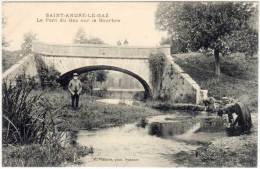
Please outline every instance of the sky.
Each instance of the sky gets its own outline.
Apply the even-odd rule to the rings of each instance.
[[[156,30],[155,25],[155,13],[158,2],[102,2],[98,3],[90,2],[73,3],[69,2],[63,3],[54,2],[50,3],[34,2],[5,2],[3,5],[3,15],[6,19],[6,24],[3,29],[3,34],[9,43],[8,50],[15,50],[20,49],[24,34],[31,31],[37,34],[37,38],[42,42],[60,44],[71,44],[76,33],[80,28],[84,29],[87,35],[93,37],[98,37],[110,45],[115,45],[118,40],[124,41],[126,38],[128,41],[130,46],[158,46],[162,37],[166,36],[167,33]],[[102,14],[109,17],[103,19],[108,19],[120,20],[120,22],[111,22],[107,23],[103,22],[98,22],[98,17],[77,17],[78,22],[69,22],[68,16],[66,22],[60,22],[61,17],[49,17],[61,12],[64,15],[73,13],[74,14],[93,14],[95,15]],[[49,19],[58,19],[54,22],[46,21],[47,17]],[[81,19],[88,20],[88,22],[82,22]],[[93,19],[97,19],[97,22],[93,22]]]

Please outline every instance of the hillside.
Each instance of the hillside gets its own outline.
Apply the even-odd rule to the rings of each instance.
[[[242,54],[237,53],[230,56],[224,57],[221,58],[221,69],[222,73],[219,81],[217,81],[214,75],[214,57],[209,57],[199,53],[187,53],[185,54],[177,54],[173,56],[176,63],[180,65],[183,69],[186,72],[200,85],[202,89],[208,90],[208,95],[214,97],[218,99],[225,96],[232,97],[248,104],[252,110],[257,110],[257,75],[258,67],[257,58],[253,57],[249,58],[246,57]]]
[[[2,68],[3,72],[9,68],[21,59],[22,59],[21,52],[20,50],[14,51],[8,51],[4,50],[2,54]]]

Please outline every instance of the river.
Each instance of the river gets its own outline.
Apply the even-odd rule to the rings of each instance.
[[[80,131],[78,135],[78,140],[79,144],[87,146],[92,146],[94,149],[94,153],[87,156],[81,159],[83,166],[136,166],[143,167],[147,166],[173,167],[175,166],[174,162],[170,156],[181,151],[186,151],[193,150],[197,148],[197,146],[191,145],[186,144],[182,142],[178,142],[170,139],[164,139],[156,136],[152,136],[148,134],[147,128],[140,128],[133,124],[128,124],[121,127],[117,127],[99,130],[97,131]]]
[[[133,101],[132,99],[98,99],[97,102],[100,102],[110,104],[122,104],[133,105],[134,102],[137,103],[135,102],[139,102],[141,101]]]
[[[200,146],[196,144],[187,144],[187,142],[181,141],[179,136],[183,138],[188,138],[188,140],[192,140],[196,137],[205,137],[205,135],[195,134],[188,131],[182,135],[167,137],[167,139],[156,136],[149,135],[149,127],[144,128],[138,127],[135,122],[131,124],[127,124],[119,127],[114,127],[105,129],[101,129],[92,131],[83,130],[79,131],[77,140],[79,144],[85,146],[94,148],[94,153],[81,158],[82,166],[90,166],[94,167],[98,166],[109,167],[156,167],[177,167],[177,165],[174,161],[173,154],[183,151],[188,151],[195,150]],[[176,114],[167,114],[165,115],[159,115],[148,118],[149,123],[155,121],[166,119],[173,119],[177,118]],[[111,104],[118,104],[121,102],[117,99],[107,99],[98,101],[105,102]],[[124,103],[131,105],[133,101],[126,101],[125,99]],[[206,135],[210,141],[213,138],[208,134]],[[194,134],[187,137],[187,134]],[[196,128],[196,124],[194,127]]]

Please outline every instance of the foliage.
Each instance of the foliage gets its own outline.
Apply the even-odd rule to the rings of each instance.
[[[48,166],[53,167],[61,165],[62,163],[69,162],[75,162],[81,157],[87,155],[89,151],[86,147],[80,146],[79,145],[75,146],[70,145],[67,147],[60,147],[58,143],[58,145],[54,144],[48,144],[43,145],[37,144],[31,144],[33,145],[18,146],[8,147],[3,149],[3,166],[20,167],[46,167]]]
[[[96,71],[92,71],[85,73],[81,74],[79,77],[83,85],[82,86],[83,93],[88,93],[92,95],[93,94],[93,90],[96,84],[96,82],[100,82],[102,84],[105,80],[106,82],[107,76],[107,72],[103,70],[98,70]]]
[[[247,29],[249,30],[243,30],[234,32],[229,35],[226,36],[224,41],[228,44],[225,45],[229,47],[229,52],[233,53],[236,52],[244,53],[248,56],[252,56],[257,53],[256,52],[258,49],[258,33],[255,31],[251,29]]]
[[[25,33],[24,36],[24,40],[22,44],[21,45],[21,51],[23,56],[27,56],[27,55],[32,53],[32,42],[37,39],[37,35],[36,34],[32,32],[27,32],[29,33]]]
[[[117,41],[117,46],[121,46],[122,44],[120,40]]]
[[[156,24],[159,29],[167,31],[174,39],[180,40],[186,44],[189,50],[196,51],[202,48],[206,50],[208,49],[212,49],[215,57],[215,72],[218,76],[220,72],[219,65],[219,55],[225,55],[229,52],[240,51],[246,52],[251,54],[255,53],[258,45],[257,40],[258,39],[256,30],[251,28],[249,21],[257,9],[254,7],[254,3],[246,2],[192,2],[194,3],[186,2],[163,2],[160,3],[156,13]]]
[[[187,48],[187,44],[186,44],[182,41],[180,40],[182,39],[172,39],[172,40],[169,38],[162,38],[161,43],[160,41],[160,45],[171,45],[171,54],[182,53],[188,52]]]
[[[54,118],[52,110],[47,104],[46,100],[43,100],[40,94],[31,94],[34,86],[34,81],[25,77],[25,75],[21,75],[21,76],[17,78],[15,86],[9,82],[5,81],[3,84],[3,130],[4,128],[3,143],[6,144],[26,144],[37,143],[41,144],[54,138],[48,134],[49,131],[53,132],[55,125],[53,119]]]
[[[66,141],[70,137],[64,138],[64,132],[59,132],[58,130],[59,126],[66,126],[66,129],[72,129],[71,125],[59,115],[59,111],[63,108],[59,105],[54,105],[43,96],[37,92],[33,91],[34,82],[24,76],[26,75],[21,75],[16,81],[16,85],[12,85],[11,82],[4,81],[2,90],[3,96],[3,137],[3,166],[56,166],[66,161],[72,162],[76,160],[81,156],[85,156],[87,152],[86,147],[82,147],[75,145],[69,145],[65,147],[64,145],[71,143]],[[68,134],[70,134],[72,130],[68,130]]]
[[[105,44],[104,41],[96,37],[88,37],[85,32],[83,28],[80,28],[77,32],[73,41],[76,44]]]
[[[17,86],[12,86],[10,82],[4,82],[3,85],[3,129],[4,127],[3,143],[18,143],[25,144],[35,142],[42,142],[42,138],[44,137],[46,133],[45,128],[41,128],[42,121],[37,119],[43,118],[46,114],[46,112],[39,113],[35,111],[38,109],[35,107],[35,103],[39,101],[40,97],[38,95],[31,97],[29,95],[33,88],[25,78],[25,76],[19,78],[23,81],[17,80]]]
[[[59,111],[59,115],[65,119],[68,120],[74,130],[82,129],[105,128],[111,126],[117,126],[122,125],[126,123],[135,122],[141,118],[149,116],[149,115],[158,114],[156,110],[151,109],[147,107],[136,106],[118,105],[107,104],[99,102],[97,102],[95,97],[86,95],[80,95],[80,109],[76,112],[72,109],[68,108],[70,105],[70,97],[63,91],[53,91],[45,94],[46,99],[55,105],[63,106],[63,108]]]
[[[178,163],[184,166],[191,167],[207,167],[209,166],[217,168],[220,167],[256,167],[257,165],[257,148],[256,150],[257,143],[253,143],[246,138],[245,137],[243,141],[238,137],[236,137],[236,141],[235,142],[239,143],[239,146],[234,149],[227,149],[223,147],[223,145],[224,144],[225,147],[230,147],[225,143],[221,144],[222,146],[212,144],[201,147],[199,147],[196,151],[192,153],[182,152],[176,154],[177,159]],[[196,152],[196,156],[193,154]],[[237,143],[232,143],[235,144]]]
[[[88,93],[92,95],[93,94],[94,84],[95,86],[96,75],[94,71],[89,72],[85,73],[84,73],[79,76],[79,78],[82,83],[82,92],[84,93]]]
[[[162,87],[162,79],[164,70],[166,63],[166,57],[164,53],[158,52],[160,53],[151,54],[149,58],[149,66],[151,73],[151,79],[152,85],[154,89],[154,91],[160,91]]]
[[[47,66],[44,62],[40,57],[41,56],[36,56],[35,60],[37,65],[37,70],[39,78],[40,78],[41,86],[43,89],[47,87],[54,88],[55,88],[59,87],[59,83],[57,81],[60,75],[60,73],[53,67],[55,66]]]
[[[123,43],[124,45],[128,45],[129,43],[127,39],[125,39]]]
[[[187,72],[199,85],[203,89],[208,90],[208,95],[213,97],[217,99],[221,99],[223,97],[231,97],[240,101],[248,105],[251,110],[257,111],[258,97],[256,92],[258,87],[257,83],[258,71],[258,66],[257,59],[249,57],[247,57],[243,54],[239,53],[233,54],[229,56],[223,58],[221,62],[222,76],[218,81],[214,77],[214,59],[201,54],[202,53],[189,53],[187,54],[183,54],[175,55],[175,62],[181,66],[185,72]]]
[[[13,65],[17,63],[21,58],[22,60],[21,56],[21,52],[20,50],[14,51],[3,50],[2,53],[2,64],[3,72],[9,68]]]
[[[97,70],[99,71],[95,71],[96,75],[96,81],[101,82],[99,83],[104,83],[102,82],[106,81],[107,77],[107,72],[103,70]]]

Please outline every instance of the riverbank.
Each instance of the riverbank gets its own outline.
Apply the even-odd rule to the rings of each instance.
[[[159,111],[146,107],[135,105],[128,105],[123,103],[115,104],[109,104],[96,101],[96,100],[101,98],[86,95],[84,94],[80,96],[80,104],[79,109],[75,110],[71,108],[71,103],[70,96],[67,91],[61,90],[50,91],[46,91],[43,96],[51,103],[53,107],[60,108],[57,114],[60,118],[67,121],[66,126],[61,124],[59,127],[62,130],[80,130],[84,129],[87,130],[91,130],[101,128],[106,128],[115,126],[119,126],[128,123],[132,123],[137,121],[148,116],[156,115],[161,114]]]
[[[85,146],[75,145],[70,145],[65,147],[61,147],[57,145],[45,145],[35,144],[32,144],[28,145],[3,145],[2,150],[2,166],[7,167],[55,167],[69,163],[78,163],[80,158],[92,153],[90,149],[89,148]]]
[[[252,114],[252,115],[253,121],[254,126],[250,135],[244,135],[231,137],[225,136],[210,140],[204,140],[205,144],[193,151],[183,151],[176,154],[172,155],[172,159],[174,159],[174,162],[178,164],[178,166],[193,167],[256,167],[257,165],[257,114]],[[200,140],[203,141],[203,139]]]
[[[206,56],[200,53],[186,53],[184,54],[175,54],[173,57],[175,62],[181,66],[183,70],[189,74],[199,85],[203,89],[208,90],[208,96],[213,97],[217,99],[221,99],[223,97],[231,97],[240,101],[248,105],[252,112],[257,112],[258,102],[258,97],[257,93],[258,89],[258,64],[257,57],[253,57],[249,58],[240,53],[236,53],[225,57],[221,57],[221,75],[219,80],[215,79],[214,68],[214,57]]]
[[[225,57],[221,58],[221,68],[222,74],[218,82],[214,77],[214,57],[208,57],[199,53],[189,53],[187,54],[179,54],[174,56],[175,62],[179,64],[202,88],[208,90],[208,95],[218,99],[225,97],[231,97],[240,101],[248,105],[252,113],[253,128],[251,134],[233,137],[224,136],[209,142],[195,151],[185,152],[181,152],[174,155],[172,157],[180,166],[199,167],[256,167],[257,163],[257,130],[258,124],[257,120],[258,115],[257,108],[258,103],[257,90],[258,90],[257,77],[258,72],[257,65],[257,58],[248,58],[243,55],[238,53]]]
[[[58,90],[45,90],[43,96],[45,99],[46,106],[50,106],[55,111],[55,123],[58,124],[58,130],[63,131],[77,131],[82,130],[95,131],[102,128],[108,128],[116,126],[121,126],[128,123],[132,123],[149,116],[159,115],[162,114],[158,109],[158,111],[151,108],[145,104],[135,105],[130,106],[123,103],[116,105],[108,104],[95,101],[100,98],[84,95],[80,96],[80,108],[77,110],[72,109],[70,105],[70,97],[67,91],[60,89]],[[171,154],[172,163],[181,166],[188,166],[192,167],[197,166],[216,166],[220,165],[225,166],[249,166],[253,166],[256,162],[252,155],[256,155],[255,146],[256,146],[257,116],[253,115],[254,132],[250,136],[230,137],[225,136],[220,139],[216,138],[213,142],[204,140],[204,145],[196,150],[191,149],[187,150],[184,147],[183,151],[174,154],[176,147],[172,148]],[[44,158],[44,161],[34,162],[42,158],[37,158],[46,155],[47,149],[35,146],[30,144],[30,148],[16,147],[4,147],[3,152],[9,158],[3,157],[3,162],[5,159],[5,165],[10,166],[10,162],[17,161],[16,165],[11,165],[12,166],[55,166],[66,165],[67,162],[77,164],[79,157],[85,156],[89,153],[87,148],[87,152],[82,153],[77,150],[81,150],[80,145],[79,148],[67,149],[60,152],[60,159],[55,160],[55,165],[51,163],[48,159]],[[232,162],[224,163],[229,156],[232,156]],[[188,142],[184,142],[179,145],[182,146],[190,143]],[[233,145],[238,145],[232,149],[228,149]],[[194,144],[203,142],[202,140]],[[171,140],[166,140],[168,141],[172,144]],[[157,148],[155,152],[160,151]],[[225,144],[220,140],[224,140]],[[165,160],[164,164],[168,164]],[[240,145],[241,149],[237,147]],[[76,153],[77,158],[74,157]],[[158,140],[162,141],[159,137]],[[34,91],[37,93],[40,91]],[[216,154],[212,154],[213,151]],[[26,160],[32,160],[26,162]],[[44,163],[46,160],[48,163]],[[241,153],[236,153],[238,151]],[[109,152],[107,152],[109,157]]]
[[[57,126],[58,131],[62,132],[67,131],[76,133],[80,130],[95,130],[101,128],[107,128],[135,122],[142,118],[152,115],[161,114],[157,111],[146,107],[138,106],[131,106],[121,103],[118,105],[113,105],[97,102],[95,97],[85,95],[85,94],[80,97],[80,108],[77,110],[72,109],[70,105],[70,95],[65,91],[61,89],[55,90],[33,91],[32,94],[37,94],[42,93],[42,102],[44,103],[44,107],[50,107],[54,121]],[[66,165],[66,163],[72,163],[76,164],[79,162],[79,158],[85,156],[93,151],[92,147],[87,147],[77,144],[76,140],[77,138],[75,134],[74,137],[67,142],[73,143],[63,147],[48,147],[38,144],[22,145],[3,145],[2,155],[3,166],[44,166],[55,166]]]

